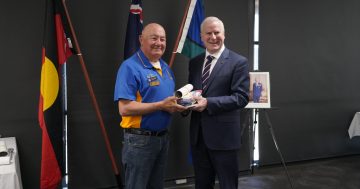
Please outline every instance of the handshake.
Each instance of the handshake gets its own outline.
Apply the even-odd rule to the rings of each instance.
[[[196,97],[200,97],[202,92],[202,90],[197,90],[193,91],[193,85],[189,84],[186,85],[179,89],[175,92],[175,96],[179,98],[177,101],[178,104],[186,107],[190,107],[196,104],[198,102],[193,98]]]

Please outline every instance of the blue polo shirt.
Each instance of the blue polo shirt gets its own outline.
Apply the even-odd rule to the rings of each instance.
[[[118,71],[115,85],[114,100],[116,103],[119,99],[123,99],[145,103],[156,102],[160,101],[170,96],[173,96],[175,88],[174,75],[167,64],[160,58],[160,63],[162,74],[157,71],[146,57],[140,49],[132,56],[123,62]],[[166,129],[170,122],[171,114],[164,111],[157,111],[152,113],[140,116],[122,116],[121,127],[126,128],[140,128],[153,131],[160,131]]]

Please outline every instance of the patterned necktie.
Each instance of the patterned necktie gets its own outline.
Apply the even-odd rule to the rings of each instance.
[[[208,55],[206,59],[207,59],[206,63],[205,64],[204,70],[202,76],[202,87],[203,91],[207,86],[207,83],[210,75],[210,71],[211,63],[214,58],[213,56],[209,55]]]

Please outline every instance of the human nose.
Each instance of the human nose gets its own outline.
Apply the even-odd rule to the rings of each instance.
[[[216,34],[215,33],[211,33],[210,36],[210,38],[215,39],[216,39]]]

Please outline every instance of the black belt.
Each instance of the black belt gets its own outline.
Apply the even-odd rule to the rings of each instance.
[[[127,133],[139,135],[154,136],[161,136],[165,135],[168,131],[169,130],[157,131],[152,131],[137,129],[131,128],[127,128],[129,129],[124,129],[124,132]]]

